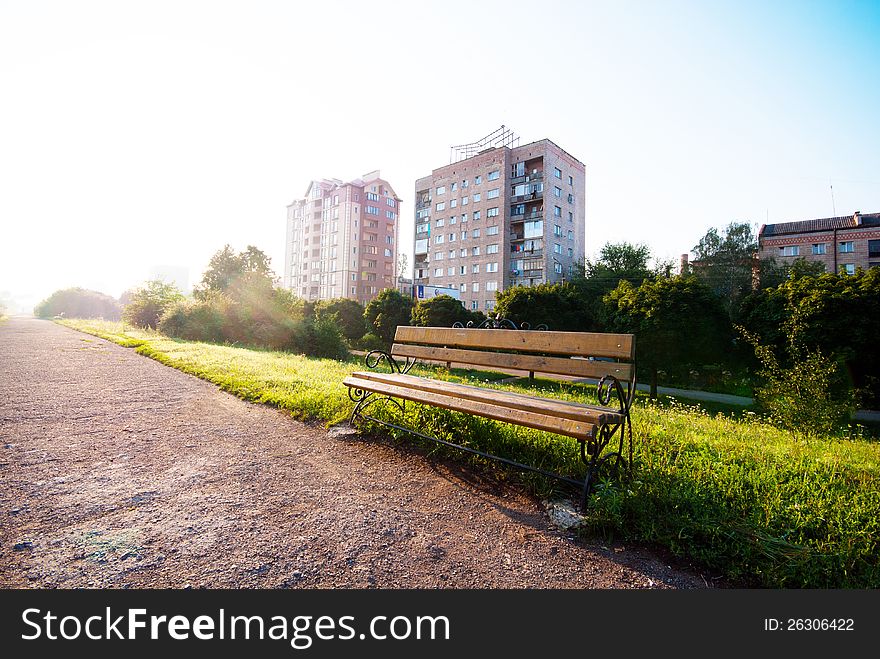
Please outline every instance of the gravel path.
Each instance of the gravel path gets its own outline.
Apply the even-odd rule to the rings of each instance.
[[[673,567],[648,552],[630,547],[592,545],[553,530],[538,503],[508,487],[467,480],[474,477],[400,447],[342,436],[294,420],[277,410],[243,402],[211,385],[108,342],[44,321],[14,317],[0,326],[0,587],[89,587],[256,588],[285,587],[410,588],[584,588],[705,587],[704,578]]]

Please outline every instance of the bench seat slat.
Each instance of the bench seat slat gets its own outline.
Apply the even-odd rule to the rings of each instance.
[[[537,413],[582,421],[593,425],[619,422],[623,415],[606,408],[579,403],[492,389],[486,389],[470,385],[430,379],[404,374],[373,372],[355,372],[353,376],[364,379],[461,398]]]
[[[453,348],[407,344],[393,344],[392,355],[396,357],[411,357],[422,360],[431,360],[439,362],[451,362],[460,364],[554,374],[597,379],[609,374],[624,382],[629,380],[632,370],[632,364],[624,363],[532,355],[491,352]]]
[[[634,342],[632,334],[622,334],[525,330],[457,328],[401,326],[396,329],[395,343],[434,345],[458,348],[481,348],[487,350],[505,350],[587,357],[605,357],[632,361],[634,357]]]
[[[428,391],[352,376],[348,376],[344,381],[345,385],[353,388],[376,392],[402,399],[475,415],[567,436],[582,440],[592,437],[595,430],[595,424],[586,422],[497,405],[485,402]]]

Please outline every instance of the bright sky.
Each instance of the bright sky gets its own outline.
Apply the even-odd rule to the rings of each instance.
[[[448,162],[450,145],[473,141],[505,123],[527,142],[549,137],[587,165],[587,254],[593,256],[606,241],[644,242],[662,259],[689,251],[709,227],[742,221],[758,224],[832,216],[832,188],[836,215],[880,209],[880,2],[583,2],[579,1],[315,2],[51,2],[0,1],[0,293],[30,306],[57,289],[76,285],[118,295],[164,264],[187,267],[195,284],[212,254],[228,242],[239,250],[252,243],[270,255],[277,273],[283,268],[286,207],[315,177],[353,178],[378,168],[404,200],[400,244],[412,253],[412,199],[415,179]]]

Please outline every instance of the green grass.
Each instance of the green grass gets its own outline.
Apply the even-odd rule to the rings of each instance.
[[[880,446],[857,427],[842,436],[807,442],[797,441],[743,408],[712,411],[674,401],[653,404],[640,394],[634,407],[635,465],[632,478],[601,481],[591,501],[586,533],[658,545],[721,574],[736,585],[769,587],[880,588]],[[243,398],[289,410],[295,417],[332,424],[346,419],[353,406],[341,381],[348,373],[363,367],[359,359],[346,362],[305,358],[297,355],[173,340],[155,333],[128,329],[117,323],[67,320],[60,323],[134,348],[140,353],[210,381]],[[554,471],[579,476],[583,474],[576,441],[431,407],[409,406],[403,424]],[[528,389],[536,393],[583,402],[595,402],[595,387],[547,380],[500,382],[504,375],[423,367],[413,372],[512,391]],[[521,476],[492,466],[498,476],[521,478],[537,495],[548,495],[557,484],[537,476]],[[426,449],[463,460],[480,461],[417,439]]]

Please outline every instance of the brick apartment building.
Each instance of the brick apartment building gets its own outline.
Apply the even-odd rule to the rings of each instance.
[[[827,272],[838,272],[842,269],[852,275],[856,269],[880,266],[880,213],[863,214],[857,211],[855,215],[764,225],[759,230],[759,255],[761,259],[775,258],[780,263],[792,262],[799,258],[823,263]]]
[[[583,260],[585,245],[585,165],[547,138],[518,147],[508,139],[506,144],[481,148],[485,143],[475,143],[461,153],[464,157],[415,181],[414,285],[457,287],[463,305],[469,309],[486,311],[494,308],[496,292],[513,285],[534,285],[560,282],[569,278],[574,264]],[[510,136],[502,127],[501,136]]]
[[[301,298],[311,301],[339,298],[351,298],[365,305],[383,289],[395,287],[400,199],[387,181],[381,178],[378,170],[346,183],[336,179],[315,180],[310,183],[303,198],[293,201],[287,208],[287,229],[283,285]]]

